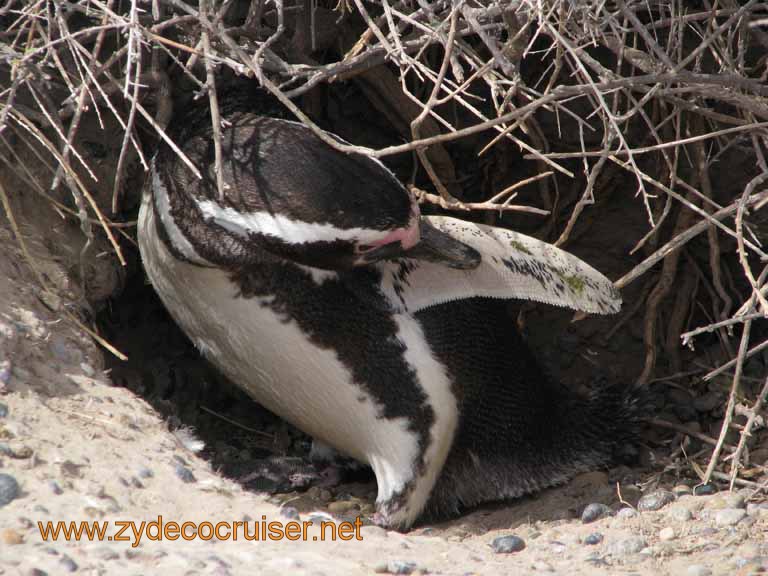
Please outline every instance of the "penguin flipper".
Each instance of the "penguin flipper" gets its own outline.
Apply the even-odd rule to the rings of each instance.
[[[478,297],[531,300],[590,313],[608,314],[619,312],[622,297],[608,278],[575,256],[540,240],[513,231],[442,216],[424,216],[422,226],[430,226],[475,250],[482,257],[479,265],[472,269],[452,268],[438,262],[414,258],[404,258],[379,264],[382,275],[382,288],[395,310],[414,312],[455,300]]]

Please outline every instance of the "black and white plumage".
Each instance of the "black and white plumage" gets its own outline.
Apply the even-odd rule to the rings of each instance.
[[[186,114],[169,131],[186,155],[202,170],[200,181],[166,145],[155,158],[139,215],[139,245],[147,274],[172,316],[204,355],[253,398],[315,438],[372,467],[378,482],[377,513],[381,524],[405,529],[424,513],[451,514],[478,503],[516,496],[562,482],[575,473],[608,463],[616,443],[632,437],[633,400],[611,389],[584,400],[545,379],[515,330],[498,312],[497,299],[529,299],[596,313],[616,313],[621,300],[609,280],[577,258],[540,241],[513,232],[449,218],[421,216],[415,199],[380,162],[362,155],[344,155],[324,143],[305,127],[283,118],[262,100],[249,113],[241,106],[223,107],[228,124],[222,139],[225,194],[220,199],[213,170],[213,137],[206,110]]]

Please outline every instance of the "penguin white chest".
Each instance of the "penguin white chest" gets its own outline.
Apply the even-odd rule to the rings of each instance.
[[[456,429],[458,410],[444,366],[434,359],[418,322],[410,314],[390,314],[391,331],[370,330],[365,318],[346,318],[333,325],[333,311],[324,307],[345,306],[349,303],[318,300],[317,309],[298,314],[292,292],[302,290],[299,285],[286,285],[277,293],[243,295],[244,289],[220,268],[198,266],[175,259],[157,233],[151,203],[145,200],[140,213],[140,246],[146,272],[172,316],[195,344],[219,369],[263,405],[311,435],[372,466],[379,482],[379,501],[408,489],[423,492],[418,499],[425,502],[447,455]],[[336,275],[296,270],[319,289]],[[383,349],[398,352],[398,361],[381,364],[381,356],[368,356]],[[322,326],[308,319],[320,313]],[[415,475],[424,480],[411,486]]]

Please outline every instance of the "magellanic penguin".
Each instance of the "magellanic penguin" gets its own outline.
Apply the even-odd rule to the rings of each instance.
[[[214,145],[208,110],[203,107],[176,116],[168,133],[203,173],[200,180],[165,143],[156,153],[141,206],[137,231],[145,272],[171,315],[205,357],[258,402],[318,440],[372,467],[378,484],[376,521],[385,526],[407,530],[419,517],[446,517],[483,502],[512,498],[563,482],[574,474],[608,464],[617,445],[633,438],[636,407],[633,396],[609,387],[585,399],[546,379],[495,298],[532,300],[593,313],[615,313],[620,307],[620,296],[607,278],[574,256],[545,243],[514,232],[442,216],[422,216],[415,198],[381,162],[366,156],[338,152],[264,98],[221,107],[227,122],[222,138],[224,195],[220,198],[214,172]]]

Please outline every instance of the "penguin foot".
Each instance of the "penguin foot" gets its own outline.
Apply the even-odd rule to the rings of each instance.
[[[276,456],[253,462],[252,471],[238,477],[237,481],[248,489],[271,494],[295,491],[304,491],[312,486],[321,484],[324,480],[321,474],[312,463],[298,457]]]

